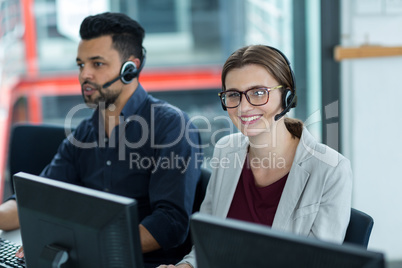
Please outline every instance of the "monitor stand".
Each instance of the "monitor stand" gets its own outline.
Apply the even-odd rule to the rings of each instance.
[[[47,245],[43,250],[41,254],[40,259],[41,267],[46,268],[61,268],[61,265],[65,263],[68,259],[68,250],[64,248],[57,245],[51,244],[52,245]]]

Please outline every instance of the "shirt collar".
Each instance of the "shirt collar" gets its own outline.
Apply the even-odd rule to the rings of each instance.
[[[121,114],[122,115],[124,119],[131,116],[131,115],[138,114],[138,112],[141,108],[145,99],[147,98],[148,94],[144,89],[140,83],[137,88],[128,100],[127,102],[123,108]]]

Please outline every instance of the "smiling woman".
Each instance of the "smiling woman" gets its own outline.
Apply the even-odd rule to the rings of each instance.
[[[228,109],[228,114],[235,126],[247,136],[253,136],[260,132],[270,128],[274,123],[274,119],[275,115],[281,112],[281,92],[272,90],[272,88],[281,88],[284,86],[277,84],[280,83],[272,77],[265,68],[255,64],[249,64],[243,67],[234,69],[228,72],[225,81],[225,86],[230,89],[224,92],[228,97],[225,102]],[[247,95],[246,98],[241,99],[240,96],[237,100],[233,95],[235,87],[237,92]],[[258,94],[258,99],[255,95],[256,91],[264,94]],[[251,92],[254,96],[250,97]]]
[[[274,48],[262,45],[255,45],[241,48],[234,52],[224,64],[221,78],[223,91],[219,94],[223,109],[227,111],[232,122],[241,132],[223,137],[215,146],[214,157],[218,163],[225,163],[213,169],[206,195],[199,212],[221,217],[225,217],[262,224],[280,230],[303,236],[307,236],[338,243],[343,242],[350,216],[352,187],[352,174],[349,161],[337,152],[316,141],[299,120],[286,117],[286,113],[296,105],[295,81],[289,62],[281,52]],[[194,250],[176,266],[183,268],[196,267]],[[337,159],[333,163],[327,159]],[[160,268],[172,267],[164,265]]]

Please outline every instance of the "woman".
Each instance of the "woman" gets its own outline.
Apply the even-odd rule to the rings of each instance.
[[[288,118],[284,116],[289,109],[295,106],[297,100],[293,75],[288,61],[282,53],[274,48],[261,45],[242,47],[229,57],[223,67],[222,76],[223,91],[219,94],[223,105],[232,121],[241,133],[232,134],[223,138],[216,144],[214,158],[221,160],[219,167],[213,170],[206,194],[200,212],[222,217],[226,217],[263,224],[279,230],[339,243],[343,241],[350,217],[352,184],[352,174],[349,161],[337,152],[316,141],[299,120]],[[185,268],[196,267],[194,250],[175,267]],[[176,266],[164,265],[160,268]]]

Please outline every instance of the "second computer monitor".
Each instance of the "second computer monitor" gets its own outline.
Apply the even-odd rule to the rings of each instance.
[[[274,230],[266,226],[230,219],[224,219],[202,214],[194,214],[191,219],[191,231],[195,249],[198,268],[228,268],[261,267],[287,268],[291,267],[304,268],[379,268],[384,268],[384,258],[383,253],[371,252],[357,246],[341,245],[295,235]]]

